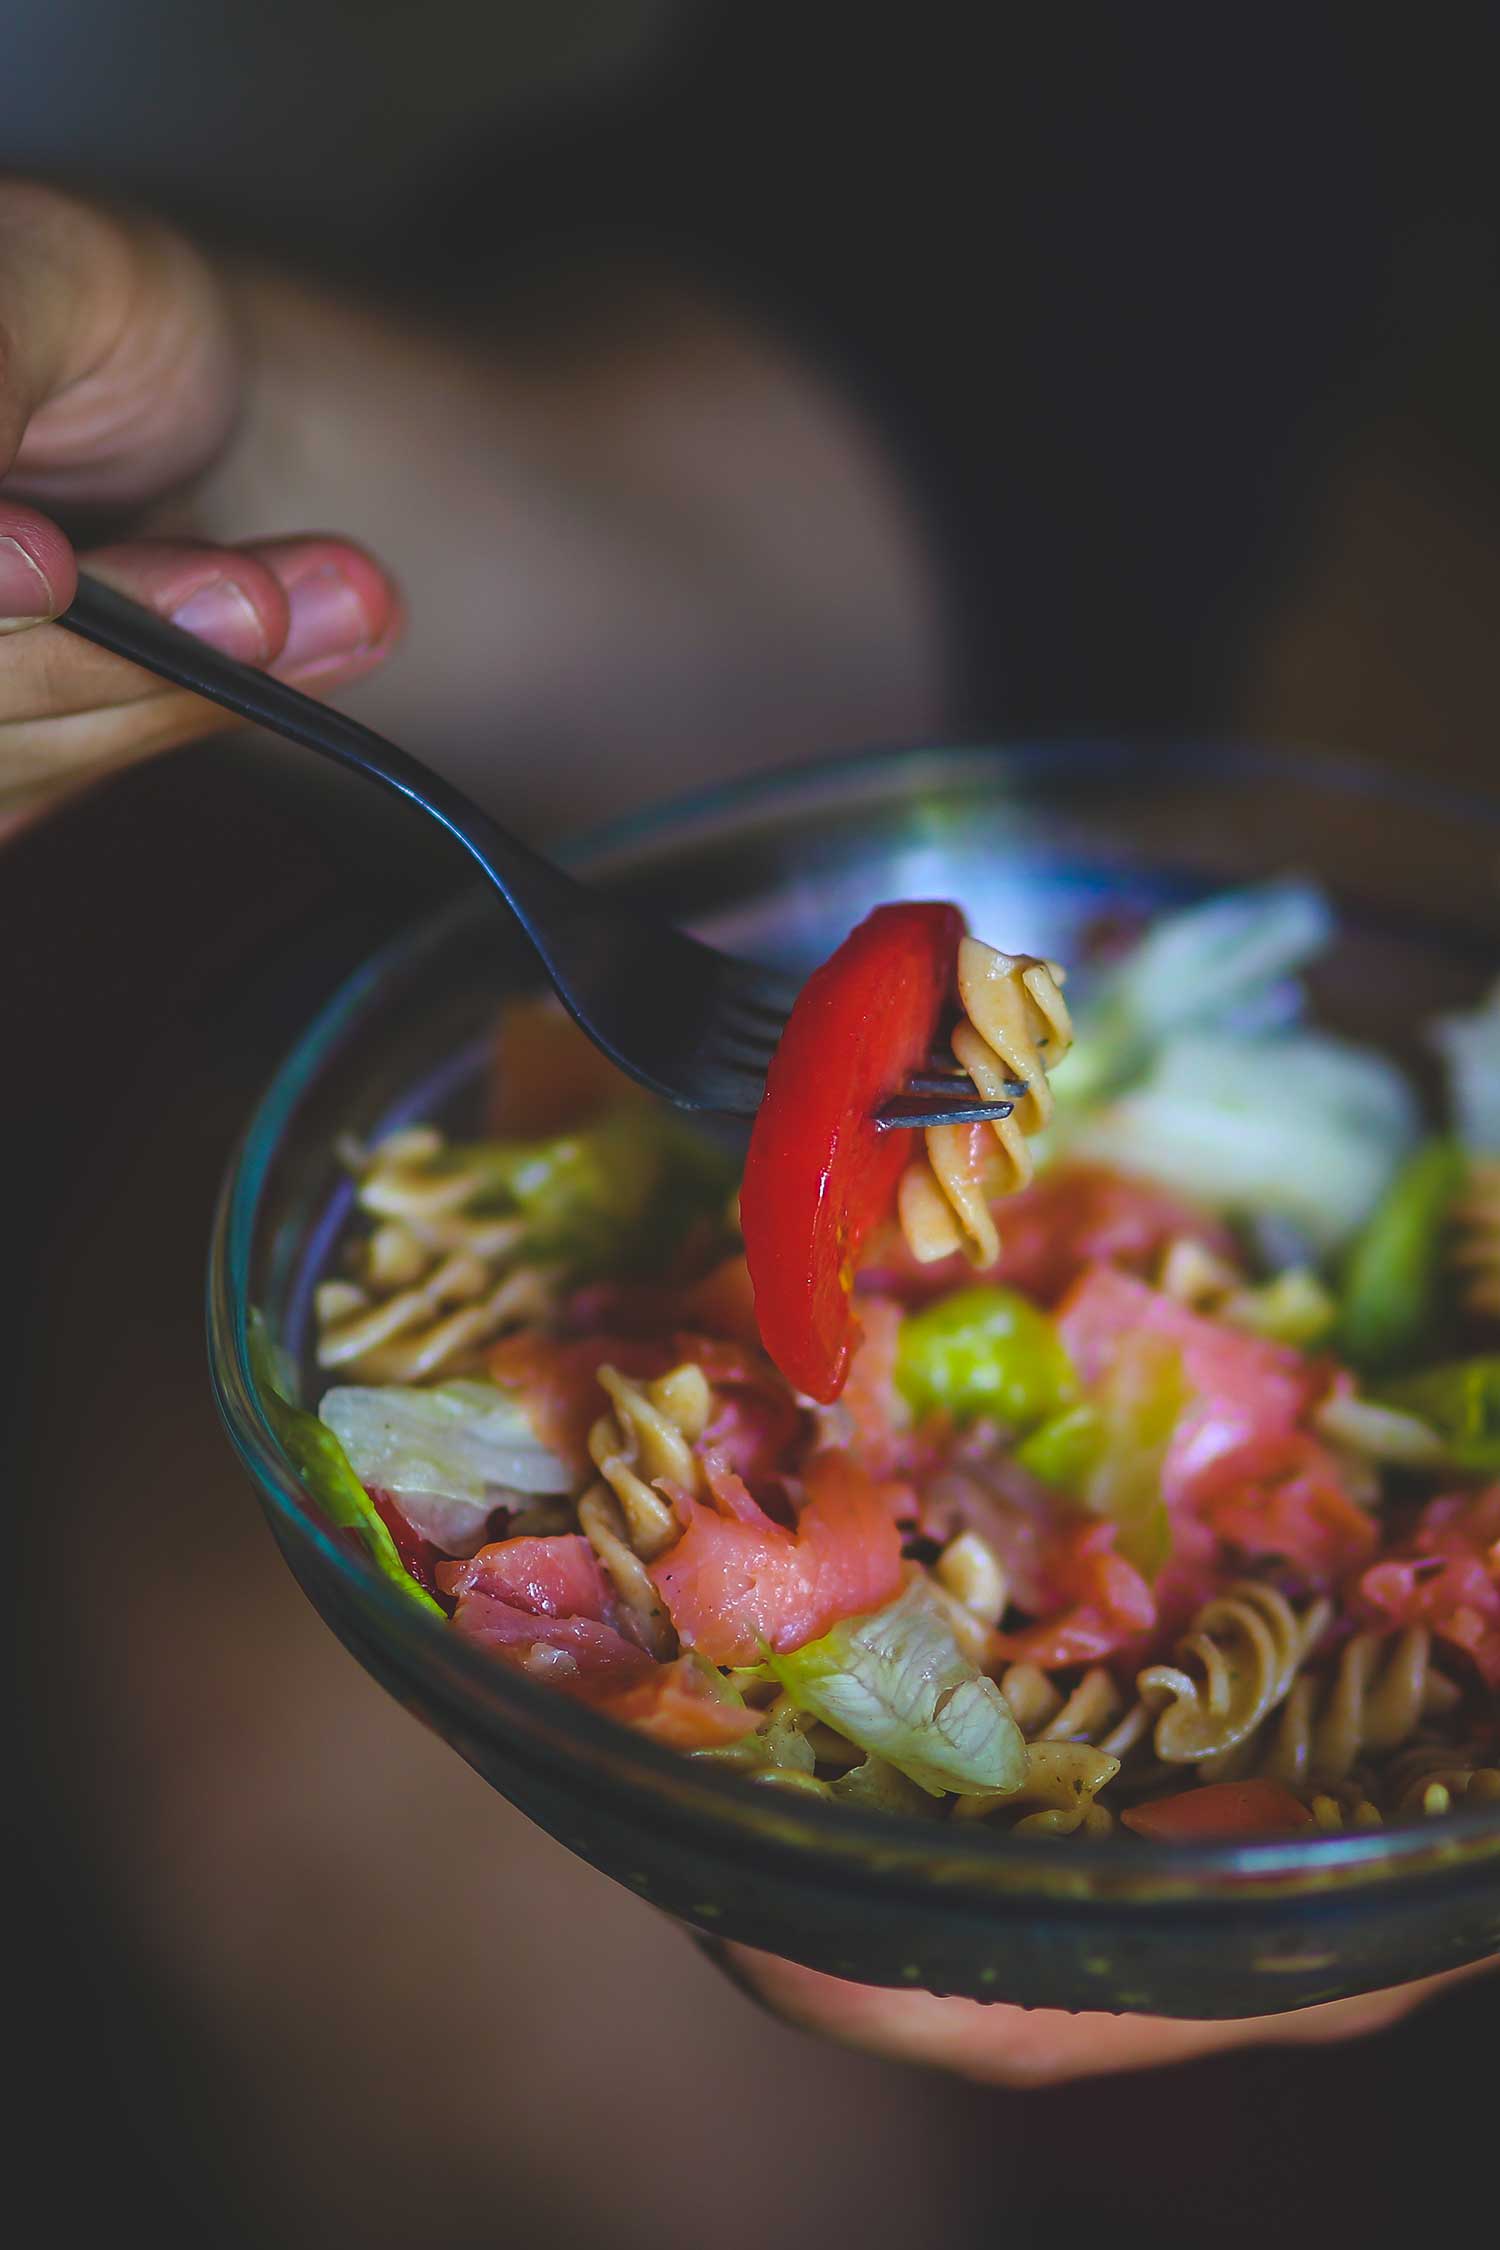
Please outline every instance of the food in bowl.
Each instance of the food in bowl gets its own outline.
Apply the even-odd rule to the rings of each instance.
[[[511,1012],[499,1044],[493,1136],[456,1145],[425,1124],[348,1151],[359,1212],[318,1295],[319,1416],[280,1407],[283,1439],[333,1515],[403,1590],[483,1649],[677,1748],[766,1784],[937,1819],[985,1820],[1025,1838],[1199,1839],[1379,1824],[1500,1796],[1500,1358],[1491,1349],[1500,1288],[1500,1003],[1435,1028],[1450,1098],[1443,1132],[1425,1130],[1417,1091],[1387,1058],[1317,1029],[1299,985],[1333,926],[1317,890],[1284,882],[1209,901],[1135,931],[1103,927],[1074,964],[1072,1024],[1052,966],[977,946],[949,907],[880,909],[810,982],[778,1056],[737,1199],[733,1156],[625,1086],[546,1011]],[[1009,1118],[916,1137],[872,1115],[921,1066],[943,1015],[980,1094],[1021,1086]]]

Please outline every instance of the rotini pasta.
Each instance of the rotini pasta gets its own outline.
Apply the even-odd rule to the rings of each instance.
[[[1456,1231],[1452,1257],[1465,1276],[1466,1301],[1470,1310],[1489,1319],[1500,1318],[1500,1159],[1484,1158],[1471,1161],[1467,1182],[1451,1213]]]
[[[1331,1671],[1319,1677],[1303,1671],[1293,1680],[1282,1704],[1237,1744],[1199,1766],[1204,1779],[1237,1778],[1253,1772],[1283,1783],[1299,1795],[1331,1793],[1348,1782],[1362,1761],[1388,1754],[1408,1742],[1425,1721],[1453,1710],[1460,1697],[1456,1685],[1432,1667],[1431,1634],[1416,1624],[1390,1637],[1364,1631],[1345,1642]]]
[[[1004,954],[968,937],[959,946],[958,979],[962,1017],[951,1038],[954,1056],[986,1101],[1006,1101],[1014,1084],[1024,1085],[1008,1116],[987,1127],[937,1126],[925,1132],[925,1154],[907,1167],[898,1190],[898,1212],[909,1248],[918,1260],[928,1263],[962,1248],[979,1265],[993,1264],[999,1253],[999,1239],[990,1201],[1028,1184],[1034,1163],[1027,1137],[1043,1128],[1053,1111],[1047,1073],[1065,1054],[1073,1036],[1070,1018],[1060,987],[1065,973],[1055,964],[1029,956]]]
[[[598,1369],[598,1381],[611,1400],[612,1411],[596,1420],[588,1436],[591,1457],[618,1504],[632,1551],[646,1563],[657,1559],[679,1534],[678,1518],[668,1501],[654,1487],[659,1480],[674,1483],[693,1493],[698,1487],[698,1467],[691,1445],[702,1434],[711,1413],[711,1392],[701,1369],[688,1363],[647,1384],[636,1384],[607,1363]]]
[[[555,1301],[555,1276],[543,1266],[518,1262],[526,1230],[516,1218],[469,1211],[490,1183],[482,1155],[455,1160],[433,1128],[419,1127],[391,1134],[369,1151],[350,1146],[345,1153],[358,1177],[358,1206],[379,1222],[353,1247],[354,1274],[346,1280],[325,1283],[316,1294],[319,1366],[371,1384],[438,1381],[471,1366],[478,1351],[510,1327],[545,1321]]]
[[[1146,1734],[1150,1715],[1140,1703],[1128,1705],[1106,1667],[1092,1666],[1070,1690],[1063,1690],[1038,1667],[1025,1663],[1011,1665],[1001,1676],[1001,1691],[1027,1743],[1026,1774],[1019,1791],[964,1798],[954,1806],[955,1819],[991,1818],[1004,1813],[1015,1834],[1035,1837],[1096,1836],[1110,1832],[1114,1819],[1097,1797],[1119,1773],[1124,1759]]]
[[[1196,1764],[1221,1757],[1244,1740],[1286,1696],[1301,1664],[1324,1630],[1333,1611],[1327,1600],[1317,1600],[1300,1617],[1281,1593],[1268,1584],[1247,1580],[1202,1606],[1180,1648],[1181,1665],[1154,1665],[1140,1672],[1137,1685],[1143,1700],[1160,1708],[1152,1734],[1156,1755],[1167,1765]]]

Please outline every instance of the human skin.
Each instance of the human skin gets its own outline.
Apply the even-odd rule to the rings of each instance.
[[[228,289],[187,243],[149,218],[119,215],[27,182],[0,182],[0,835],[11,831],[102,772],[233,723],[227,716],[120,663],[49,622],[73,597],[78,565],[231,653],[321,694],[378,666],[401,631],[401,602],[391,577],[353,542],[318,535],[282,536],[235,547],[194,537],[112,539],[79,555],[58,519],[128,523],[202,473],[229,445],[243,401],[244,350]]]
[[[721,321],[677,315],[690,342],[689,398],[736,404],[752,437],[767,394],[794,498],[812,458],[839,530],[818,548],[796,511],[779,518],[746,445],[753,507],[727,479],[717,420],[661,412],[657,363],[637,357],[622,383],[572,365],[549,401],[545,379],[508,377],[484,355],[393,329],[266,276],[228,281],[182,239],[147,216],[118,213],[33,182],[0,180],[0,842],[101,775],[234,722],[84,643],[55,624],[82,567],[230,652],[322,696],[380,669],[402,635],[405,608],[393,576],[362,542],[326,532],[228,539],[225,525],[277,518],[310,484],[334,506],[384,459],[414,398],[430,407],[410,428],[423,477],[451,480],[444,502],[412,535],[455,609],[474,574],[475,538],[503,548],[505,525],[470,498],[466,542],[452,527],[473,484],[474,445],[502,402],[510,411],[511,451],[543,469],[513,482],[547,520],[561,583],[577,553],[624,533],[610,600],[649,594],[626,630],[673,615],[703,577],[698,550],[659,548],[633,570],[631,540],[662,509],[590,506],[600,492],[619,502],[643,473],[676,505],[708,494],[721,537],[738,537],[729,624],[755,648],[779,602],[802,603],[824,639],[847,633],[850,667],[869,679],[875,654],[896,669],[874,687],[888,733],[918,733],[931,706],[935,638],[918,544],[869,455],[815,392]],[[738,1950],[717,1956],[737,1980],[790,2021],[850,2045],[1001,2084],[1036,2084],[1274,2041],[1332,2040],[1380,2029],[1449,1979],[1250,2024],[1185,2024],[1028,2011],[856,1987]],[[395,473],[382,476],[373,515],[395,535],[404,505]],[[839,695],[811,659],[784,669],[793,693]],[[104,521],[122,532],[79,552],[62,524]],[[593,647],[601,665],[620,642],[607,633]],[[787,581],[786,556],[795,550],[805,574]]]
[[[748,1948],[707,1946],[708,1952],[743,1991],[800,2029],[894,2062],[939,2069],[980,2084],[1018,2089],[1052,2086],[1091,2076],[1171,2065],[1251,2047],[1327,2045],[1384,2031],[1427,2001],[1493,1966],[1486,1962],[1393,1989],[1265,2017],[1218,2022],[1036,2009],[854,1984]]]

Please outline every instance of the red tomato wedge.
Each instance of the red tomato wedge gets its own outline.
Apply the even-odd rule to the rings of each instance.
[[[944,903],[909,903],[878,907],[808,980],[796,1001],[768,1072],[766,1091],[754,1126],[741,1193],[741,1217],[760,1333],[770,1356],[797,1390],[823,1404],[839,1396],[860,1331],[852,1303],[853,1272],[862,1243],[893,1201],[898,1178],[915,1151],[907,1133],[877,1131],[871,1116],[924,1063],[955,984],[957,951],[965,926],[957,907]]]
[[[1255,1779],[1214,1783],[1128,1809],[1119,1815],[1124,1825],[1148,1840],[1182,1844],[1277,1834],[1312,1825],[1312,1815],[1288,1789],[1273,1780]]]

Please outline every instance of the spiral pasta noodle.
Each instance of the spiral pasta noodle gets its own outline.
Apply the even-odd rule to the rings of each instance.
[[[1465,1188],[1453,1206],[1452,1217],[1457,1231],[1452,1259],[1466,1275],[1465,1298],[1470,1311],[1488,1318],[1500,1318],[1500,1158],[1472,1159]]]
[[[1457,1686],[1432,1667],[1431,1634],[1425,1626],[1413,1624],[1391,1637],[1365,1631],[1346,1641],[1331,1672],[1318,1677],[1302,1671],[1293,1681],[1282,1705],[1239,1743],[1199,1767],[1205,1780],[1239,1778],[1251,1773],[1282,1783],[1301,1796],[1329,1794],[1349,1783],[1361,1761],[1393,1752],[1408,1742],[1426,1720],[1452,1710],[1460,1698]]]
[[[1165,1765],[1196,1764],[1221,1757],[1245,1740],[1285,1698],[1304,1659],[1327,1626],[1333,1607],[1325,1598],[1314,1602],[1300,1617],[1278,1589],[1248,1579],[1202,1606],[1179,1648],[1180,1665],[1154,1665],[1140,1672],[1137,1684],[1142,1699],[1158,1709],[1152,1736],[1156,1755]]]
[[[646,1647],[660,1659],[676,1655],[676,1638],[647,1566],[676,1541],[681,1527],[672,1506],[654,1486],[661,1479],[694,1493],[701,1478],[693,1444],[707,1426],[712,1410],[712,1392],[701,1368],[690,1361],[649,1382],[637,1383],[606,1362],[597,1369],[597,1379],[610,1401],[610,1410],[595,1421],[589,1435],[589,1452],[600,1477],[577,1502],[578,1520],[622,1604],[631,1612]]]
[[[959,947],[958,982],[962,1017],[952,1036],[953,1055],[985,1101],[1006,1101],[1015,1082],[1025,1085],[1009,1115],[985,1127],[935,1126],[924,1133],[925,1153],[906,1168],[898,1189],[898,1214],[909,1249],[919,1261],[930,1262],[961,1249],[978,1265],[992,1264],[999,1255],[999,1239],[990,1199],[1026,1186],[1032,1176],[1033,1160],[1028,1138],[1047,1123],[1053,1108],[1047,1074],[1072,1044],[1072,1025],[1060,988],[1065,973],[1055,964],[1030,956],[1004,954],[969,937]]]
[[[318,1365],[372,1384],[438,1381],[465,1368],[484,1345],[513,1325],[544,1320],[554,1304],[554,1279],[544,1267],[518,1262],[526,1231],[522,1221],[468,1209],[492,1183],[482,1154],[456,1158],[435,1129],[423,1126],[391,1133],[372,1149],[345,1151],[358,1179],[358,1206],[377,1222],[354,1248],[354,1278],[324,1283],[315,1296]]]
[[[1151,1716],[1139,1702],[1128,1705],[1107,1669],[1093,1666],[1071,1690],[1062,1689],[1034,1664],[1011,1665],[1000,1677],[1001,1690],[1027,1744],[1027,1767],[1020,1789],[1009,1793],[988,1793],[960,1799],[953,1808],[956,1820],[1017,1814],[1011,1833],[1034,1837],[1099,1836],[1113,1829],[1113,1815],[1097,1801],[1102,1790],[1116,1777],[1127,1754],[1144,1738]]]

